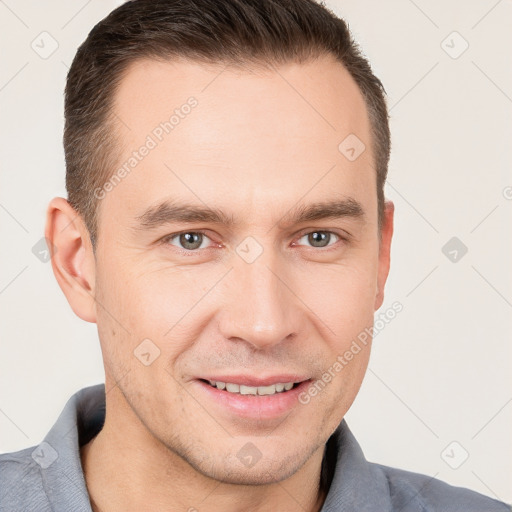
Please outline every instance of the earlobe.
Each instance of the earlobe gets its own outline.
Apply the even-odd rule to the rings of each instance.
[[[385,202],[384,215],[379,252],[378,274],[377,281],[377,292],[375,300],[374,310],[378,310],[381,306],[384,300],[384,290],[390,267],[390,256],[391,242],[393,233],[394,217],[394,203],[388,200]]]
[[[57,197],[50,202],[47,211],[45,234],[50,251],[53,272],[73,311],[82,319],[89,322],[96,322],[95,283],[95,260],[88,231],[81,217],[65,198]]]

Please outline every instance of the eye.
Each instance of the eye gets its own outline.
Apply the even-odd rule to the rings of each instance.
[[[165,238],[164,241],[187,251],[194,251],[205,248],[204,243],[208,238],[206,234],[200,231],[188,231],[171,235]]]
[[[339,240],[342,240],[341,236],[333,232],[327,231],[323,231],[320,230],[307,233],[301,236],[299,240],[306,238],[308,243],[310,243],[312,247],[319,248],[328,247],[334,244],[330,243],[335,236]],[[333,240],[335,242],[338,240]]]
[[[199,252],[199,250],[209,248],[208,241],[213,241],[202,231],[186,231],[169,235],[162,239],[163,243],[174,246],[186,252]],[[305,233],[298,238],[299,242],[292,245],[303,245],[300,240],[305,239],[307,244],[314,248],[327,248],[333,246],[338,240],[344,240],[343,237],[331,231],[317,230]]]

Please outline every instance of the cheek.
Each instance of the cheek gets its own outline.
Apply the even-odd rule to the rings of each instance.
[[[200,330],[205,318],[198,317],[201,309],[196,307],[218,279],[217,272],[201,272],[198,267],[189,269],[166,267],[144,267],[137,262],[128,261],[118,264],[112,250],[105,265],[100,265],[97,280],[98,302],[102,304],[98,309],[98,329],[104,340],[115,345],[111,350],[122,347],[129,355],[145,339],[151,340],[168,359],[177,356],[187,348]],[[118,332],[119,336],[112,336],[113,331]]]
[[[377,288],[377,271],[376,258],[370,258],[362,256],[346,263],[327,267],[318,266],[309,272],[303,272],[297,281],[298,285],[297,293],[314,313],[311,318],[317,317],[316,323],[325,340],[330,340],[332,347],[341,350],[345,344],[367,327],[371,326],[373,322],[375,295]]]

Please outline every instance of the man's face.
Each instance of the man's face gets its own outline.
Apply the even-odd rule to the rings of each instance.
[[[248,72],[190,63],[137,62],[129,69],[116,95],[117,136],[122,146],[119,168],[138,150],[137,164],[101,200],[96,266],[97,323],[106,367],[107,411],[129,436],[145,437],[182,457],[201,473],[227,482],[255,484],[282,480],[302,467],[312,455],[321,449],[355,399],[368,364],[369,343],[305,405],[298,398],[330,368],[364,329],[372,326],[374,309],[380,307],[384,258],[379,259],[376,183],[369,122],[361,92],[341,65],[327,58],[308,64],[289,64],[270,71]],[[341,202],[349,206],[337,216],[297,221],[297,215],[311,204]],[[175,206],[221,211],[228,223],[208,218],[171,216]],[[352,151],[337,146],[352,133],[367,147],[354,161]],[[277,392],[272,384],[301,383],[290,390]],[[229,383],[229,390],[210,385],[209,380]],[[172,129],[162,128],[177,108]]]

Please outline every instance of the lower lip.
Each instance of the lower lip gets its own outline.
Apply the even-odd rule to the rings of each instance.
[[[254,419],[271,419],[280,417],[284,414],[289,413],[298,402],[298,397],[300,393],[306,390],[310,383],[310,380],[304,381],[295,387],[288,391],[276,393],[272,395],[245,395],[224,391],[212,386],[207,383],[200,380],[195,381],[199,386],[200,390],[206,394],[210,401],[212,400],[228,411],[235,414],[240,417]]]

